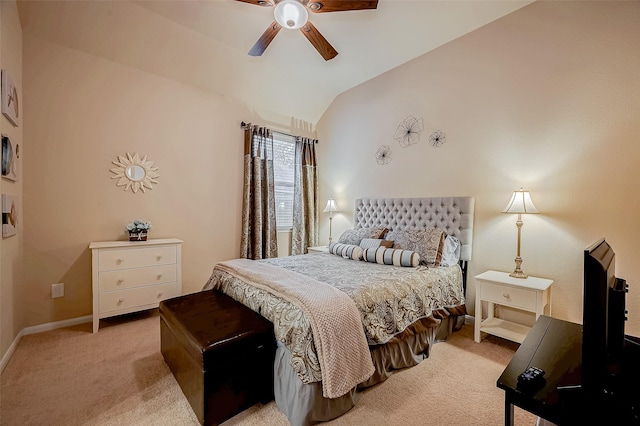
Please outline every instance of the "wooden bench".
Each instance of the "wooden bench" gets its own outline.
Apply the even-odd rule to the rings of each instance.
[[[159,305],[161,337],[161,352],[201,424],[219,424],[258,402],[265,403],[273,399],[273,367],[276,345],[272,323],[230,297],[214,289],[163,300]]]

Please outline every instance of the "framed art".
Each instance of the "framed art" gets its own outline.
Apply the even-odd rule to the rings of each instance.
[[[18,127],[19,109],[19,101],[17,89],[9,75],[7,70],[2,70],[0,78],[1,80],[1,111],[14,126]]]
[[[1,170],[2,177],[12,181],[18,181],[18,172],[19,150],[19,144],[14,145],[6,134],[2,134],[2,147]]]
[[[15,195],[2,194],[1,198],[2,204],[2,236],[3,238],[11,236],[16,234],[17,230],[18,214],[18,199]]]

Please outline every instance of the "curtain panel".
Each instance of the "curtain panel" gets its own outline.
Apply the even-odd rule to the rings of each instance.
[[[275,201],[273,159],[273,138],[271,129],[249,125],[245,127],[244,144],[244,176],[243,197],[241,257],[254,260],[267,258],[278,257]]]
[[[315,146],[318,140],[302,137],[296,138],[294,177],[294,198],[292,244],[291,251],[293,255],[306,253],[308,247],[317,246],[319,238],[318,183],[316,155]]]

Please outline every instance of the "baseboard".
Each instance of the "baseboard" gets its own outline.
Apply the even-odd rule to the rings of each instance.
[[[23,335],[33,334],[56,329],[61,328],[72,326],[89,322],[92,322],[94,316],[90,315],[79,317],[60,321],[43,324],[40,325],[27,327],[23,329]]]
[[[0,361],[0,374],[4,369],[13,355],[22,337],[26,335],[38,333],[71,326],[89,322],[92,322],[93,318],[92,314],[80,317],[54,322],[24,328],[17,334],[9,348]]]
[[[0,373],[2,373],[9,361],[13,355],[21,339],[24,334],[24,329],[17,334],[10,346],[0,361]]]

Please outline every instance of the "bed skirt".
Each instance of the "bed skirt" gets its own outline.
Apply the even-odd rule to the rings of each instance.
[[[306,426],[334,419],[342,415],[354,407],[360,396],[359,391],[385,381],[394,371],[414,366],[429,356],[430,350],[434,343],[445,340],[454,331],[460,329],[464,322],[464,315],[460,316],[451,316],[441,319],[429,317],[419,321],[384,345],[370,346],[373,361],[376,371],[369,379],[339,398],[331,399],[323,398],[322,383],[318,382],[306,384],[302,382],[291,366],[290,362],[291,356],[289,351],[281,342],[277,343],[274,367],[274,386],[275,400],[278,407],[287,417],[292,426]]]

